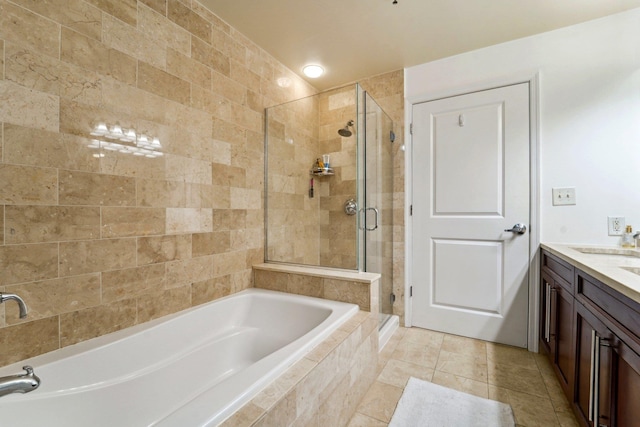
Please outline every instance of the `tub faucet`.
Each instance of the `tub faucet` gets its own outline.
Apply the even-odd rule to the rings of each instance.
[[[13,300],[18,303],[20,312],[19,317],[22,319],[26,318],[28,310],[26,305],[23,299],[16,294],[6,293],[0,292],[0,304],[8,300]]]
[[[26,373],[2,377],[0,377],[0,397],[13,393],[28,393],[38,388],[41,381],[35,374],[32,367],[27,365],[22,368],[26,371]]]

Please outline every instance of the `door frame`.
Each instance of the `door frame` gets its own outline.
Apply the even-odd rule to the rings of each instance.
[[[405,275],[404,291],[405,327],[412,327],[412,299],[410,295],[410,288],[413,282],[412,273],[413,256],[412,247],[413,241],[412,236],[413,226],[411,212],[411,206],[413,202],[413,191],[412,187],[413,175],[412,165],[413,153],[413,136],[411,132],[413,105],[440,99],[493,89],[500,87],[523,83],[529,83],[530,127],[530,216],[529,220],[530,232],[528,287],[528,335],[527,339],[529,351],[538,352],[539,320],[539,298],[537,290],[537,285],[539,281],[539,261],[538,250],[540,242],[540,220],[539,216],[540,206],[539,200],[540,188],[539,137],[539,70],[534,71],[508,75],[495,80],[483,81],[439,91],[428,92],[412,97],[405,97],[405,148],[404,152],[405,176],[405,259],[404,265]]]

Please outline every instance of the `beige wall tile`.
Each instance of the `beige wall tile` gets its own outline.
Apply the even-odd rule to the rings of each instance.
[[[182,287],[165,290],[164,291],[138,298],[138,322],[144,322],[189,308],[191,305],[191,287],[188,285]]]
[[[6,79],[17,83],[22,86],[42,92],[65,97],[91,104],[99,104],[102,99],[102,89],[101,80],[97,74],[92,71],[85,70],[73,65],[68,64],[55,58],[45,56],[14,44],[7,44],[5,67]]]
[[[58,244],[52,244],[18,245],[0,246],[0,285],[6,285],[16,283],[47,279],[58,277]]]
[[[294,274],[290,274],[287,284],[287,292],[295,294],[305,295],[308,296],[322,298],[324,293],[323,288],[323,280],[321,277],[317,277]]]
[[[137,177],[158,180],[164,179],[165,173],[165,162],[164,157],[160,157],[151,159],[146,157],[134,156],[113,151],[109,151],[100,161],[100,172],[107,174],[122,175],[132,177]]]
[[[47,2],[28,0],[16,0],[15,3],[49,19],[86,35],[99,41],[101,33],[102,16],[100,10],[81,0],[66,0],[58,1],[54,4]]]
[[[4,0],[0,2],[0,39],[21,45],[45,55],[53,56],[57,58],[59,54],[59,39],[60,25],[57,24],[25,9]]]
[[[217,232],[193,234],[192,241],[192,254],[194,257],[206,255],[214,255],[212,254],[227,252],[230,247],[230,231],[217,231]]]
[[[136,20],[137,12],[137,0],[87,0],[87,2],[92,4],[107,13],[130,25],[136,25],[137,19]]]
[[[166,157],[166,176],[168,180],[180,181],[193,183],[206,184],[212,184],[212,167],[211,162],[186,157],[170,155]]]
[[[165,234],[165,223],[168,216],[164,209],[152,208],[116,207],[102,207],[102,237],[105,238],[135,236],[156,235]]]
[[[139,237],[137,240],[137,261],[138,265],[152,264],[191,258],[192,250],[192,239],[190,234],[185,235],[175,235],[151,237]]]
[[[59,101],[57,96],[43,93],[20,86],[6,80],[0,81],[0,121],[11,123],[24,126],[53,131],[59,131]]]
[[[212,209],[184,208],[166,208],[166,225],[165,229],[167,234],[181,233],[185,233],[189,232],[194,233],[210,232],[213,231],[212,216]]]
[[[147,295],[155,293],[164,289],[166,280],[165,271],[165,266],[162,264],[155,264],[146,266],[105,272],[102,273],[102,297],[103,303],[110,303],[114,301]]]
[[[181,287],[191,283],[204,281],[214,277],[213,270],[213,265],[214,261],[212,256],[204,256],[195,258],[175,261],[166,263],[166,268],[167,282],[166,287],[170,288],[175,287]]]
[[[194,35],[211,44],[211,23],[206,20],[186,6],[179,0],[168,0],[167,15],[169,19],[187,30]]]
[[[93,156],[93,152],[86,147],[90,141],[79,137],[8,124],[4,124],[4,159],[6,163],[31,165],[93,172],[97,172],[99,168],[99,160]]]
[[[192,283],[192,304],[193,306],[205,303],[231,294],[231,277],[228,275],[202,281]]]
[[[101,301],[100,290],[100,274],[90,274],[60,279],[55,279],[5,287],[6,291],[20,295],[26,302],[29,310],[27,319],[21,320],[18,315],[18,304],[6,305],[7,324],[30,322],[34,320],[55,316],[62,313],[67,313],[99,305]]]
[[[117,50],[108,47],[98,41],[91,39],[69,29],[63,27],[61,31],[61,47],[60,56],[63,61],[74,64],[81,67],[130,84],[136,84],[136,72],[137,64],[135,58]]]
[[[157,41],[151,39],[139,32],[136,28],[108,15],[103,15],[103,27],[102,38],[103,42],[107,47],[116,49],[147,63],[163,69],[166,64],[166,49]]]
[[[59,0],[55,8],[48,2],[0,0],[0,122],[2,131],[0,181],[10,184],[0,191],[0,286],[14,287],[38,303],[32,315],[49,316],[62,326],[41,339],[67,345],[252,287],[251,265],[263,261],[262,186],[263,136],[262,107],[313,93],[314,89],[196,1],[136,0]],[[117,124],[160,139],[164,156],[152,159],[106,150],[107,139],[89,135],[98,123]],[[291,89],[276,86],[275,76],[285,75],[295,81]],[[0,313],[0,333],[9,328],[3,304]],[[41,297],[55,286],[55,298]],[[165,299],[174,297],[178,303],[167,305]],[[104,139],[94,150],[93,139]],[[45,240],[49,244],[20,244]],[[99,232],[94,231],[99,212]]]
[[[191,36],[189,32],[178,26],[166,19],[165,9],[160,13],[151,7],[147,7],[140,3],[138,4],[138,23],[137,28],[148,37],[155,40],[161,40],[170,48],[187,55],[190,53],[190,40]]]
[[[6,238],[8,244],[49,242],[55,241],[95,239],[100,237],[100,209],[96,207],[49,206],[7,206],[5,210],[5,223],[9,231]]]
[[[4,217],[5,207],[4,205],[0,205],[0,245],[4,245],[5,241],[4,232],[5,227],[4,226]]]
[[[187,203],[186,198],[186,186],[185,182],[156,180],[136,179],[137,191],[137,202],[139,206],[156,207],[186,207]]]
[[[0,180],[3,184],[0,188],[0,203],[5,204],[57,204],[57,170],[49,168],[41,168],[26,166],[17,166],[6,164],[0,164]]]
[[[59,347],[58,336],[58,317],[52,317],[4,328],[0,328],[0,365],[4,366],[22,360],[57,349]]]
[[[262,201],[261,192],[258,190],[254,190],[242,188],[232,187],[231,190],[231,209],[260,209],[262,205]]]
[[[277,291],[286,292],[288,285],[288,274],[284,273],[275,272],[260,270],[254,270],[254,287],[259,288],[273,290]]]
[[[5,43],[4,40],[0,40],[0,68],[2,68],[2,70],[0,72],[0,79],[4,79],[4,47]]]
[[[189,51],[184,53],[171,49],[167,49],[167,72],[168,72],[182,79],[190,82],[206,89],[210,89],[212,85],[211,69],[197,61],[190,58],[190,44],[189,46]],[[199,90],[195,89],[195,93],[201,93]]]
[[[64,242],[60,243],[60,277],[77,275],[87,273],[121,269],[135,266],[136,244],[136,240],[132,238],[127,239],[110,239],[86,241],[74,242]]]
[[[64,347],[99,336],[120,330],[134,325],[136,321],[136,301],[132,299],[119,301],[109,304],[103,304],[99,306],[60,315],[60,347]]]
[[[82,172],[61,170],[59,173],[59,203],[67,205],[93,205],[116,206],[131,206],[135,205],[136,190],[135,181],[133,178]]]
[[[324,298],[338,301],[347,302],[359,305],[361,310],[368,311],[370,310],[370,299],[369,284],[332,279],[324,279]]]
[[[223,53],[196,37],[192,37],[191,52],[191,57],[215,71],[227,76],[230,76],[230,63],[229,58],[224,55]]]
[[[167,0],[140,0],[140,3],[144,4],[156,11],[164,16],[166,16],[167,3]]]
[[[147,64],[144,62],[139,61],[138,66],[138,88],[145,90],[171,100],[184,104],[188,104],[190,99],[190,83],[172,75],[164,71]]]
[[[246,251],[237,251],[213,255],[214,262],[213,263],[213,273],[215,277],[230,274],[235,272],[239,272],[245,269],[251,269],[246,264]]]

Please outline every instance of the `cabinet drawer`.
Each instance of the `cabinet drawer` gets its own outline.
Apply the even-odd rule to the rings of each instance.
[[[565,288],[569,293],[573,294],[574,267],[568,263],[557,257],[543,250],[541,263],[543,268],[563,280],[557,280],[557,282]]]
[[[597,307],[601,310],[601,314],[612,323],[615,328],[617,328],[616,334],[629,334],[631,339],[640,345],[640,304],[623,295],[596,279],[588,275],[580,270],[576,270],[576,288],[575,293],[576,299],[588,305]],[[633,345],[635,351],[638,351],[639,347]]]
[[[542,251],[542,269],[552,276],[554,284],[562,286],[570,295],[573,295],[573,283],[574,267],[570,264],[568,264],[559,258],[554,256],[547,252]]]

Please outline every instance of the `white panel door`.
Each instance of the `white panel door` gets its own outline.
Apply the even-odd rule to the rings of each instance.
[[[522,347],[527,346],[530,174],[529,167],[529,86],[524,83],[413,105],[413,120],[412,184],[413,192],[412,280],[413,292],[411,315],[413,326]],[[506,230],[519,223],[526,225],[528,229],[522,234]]]

